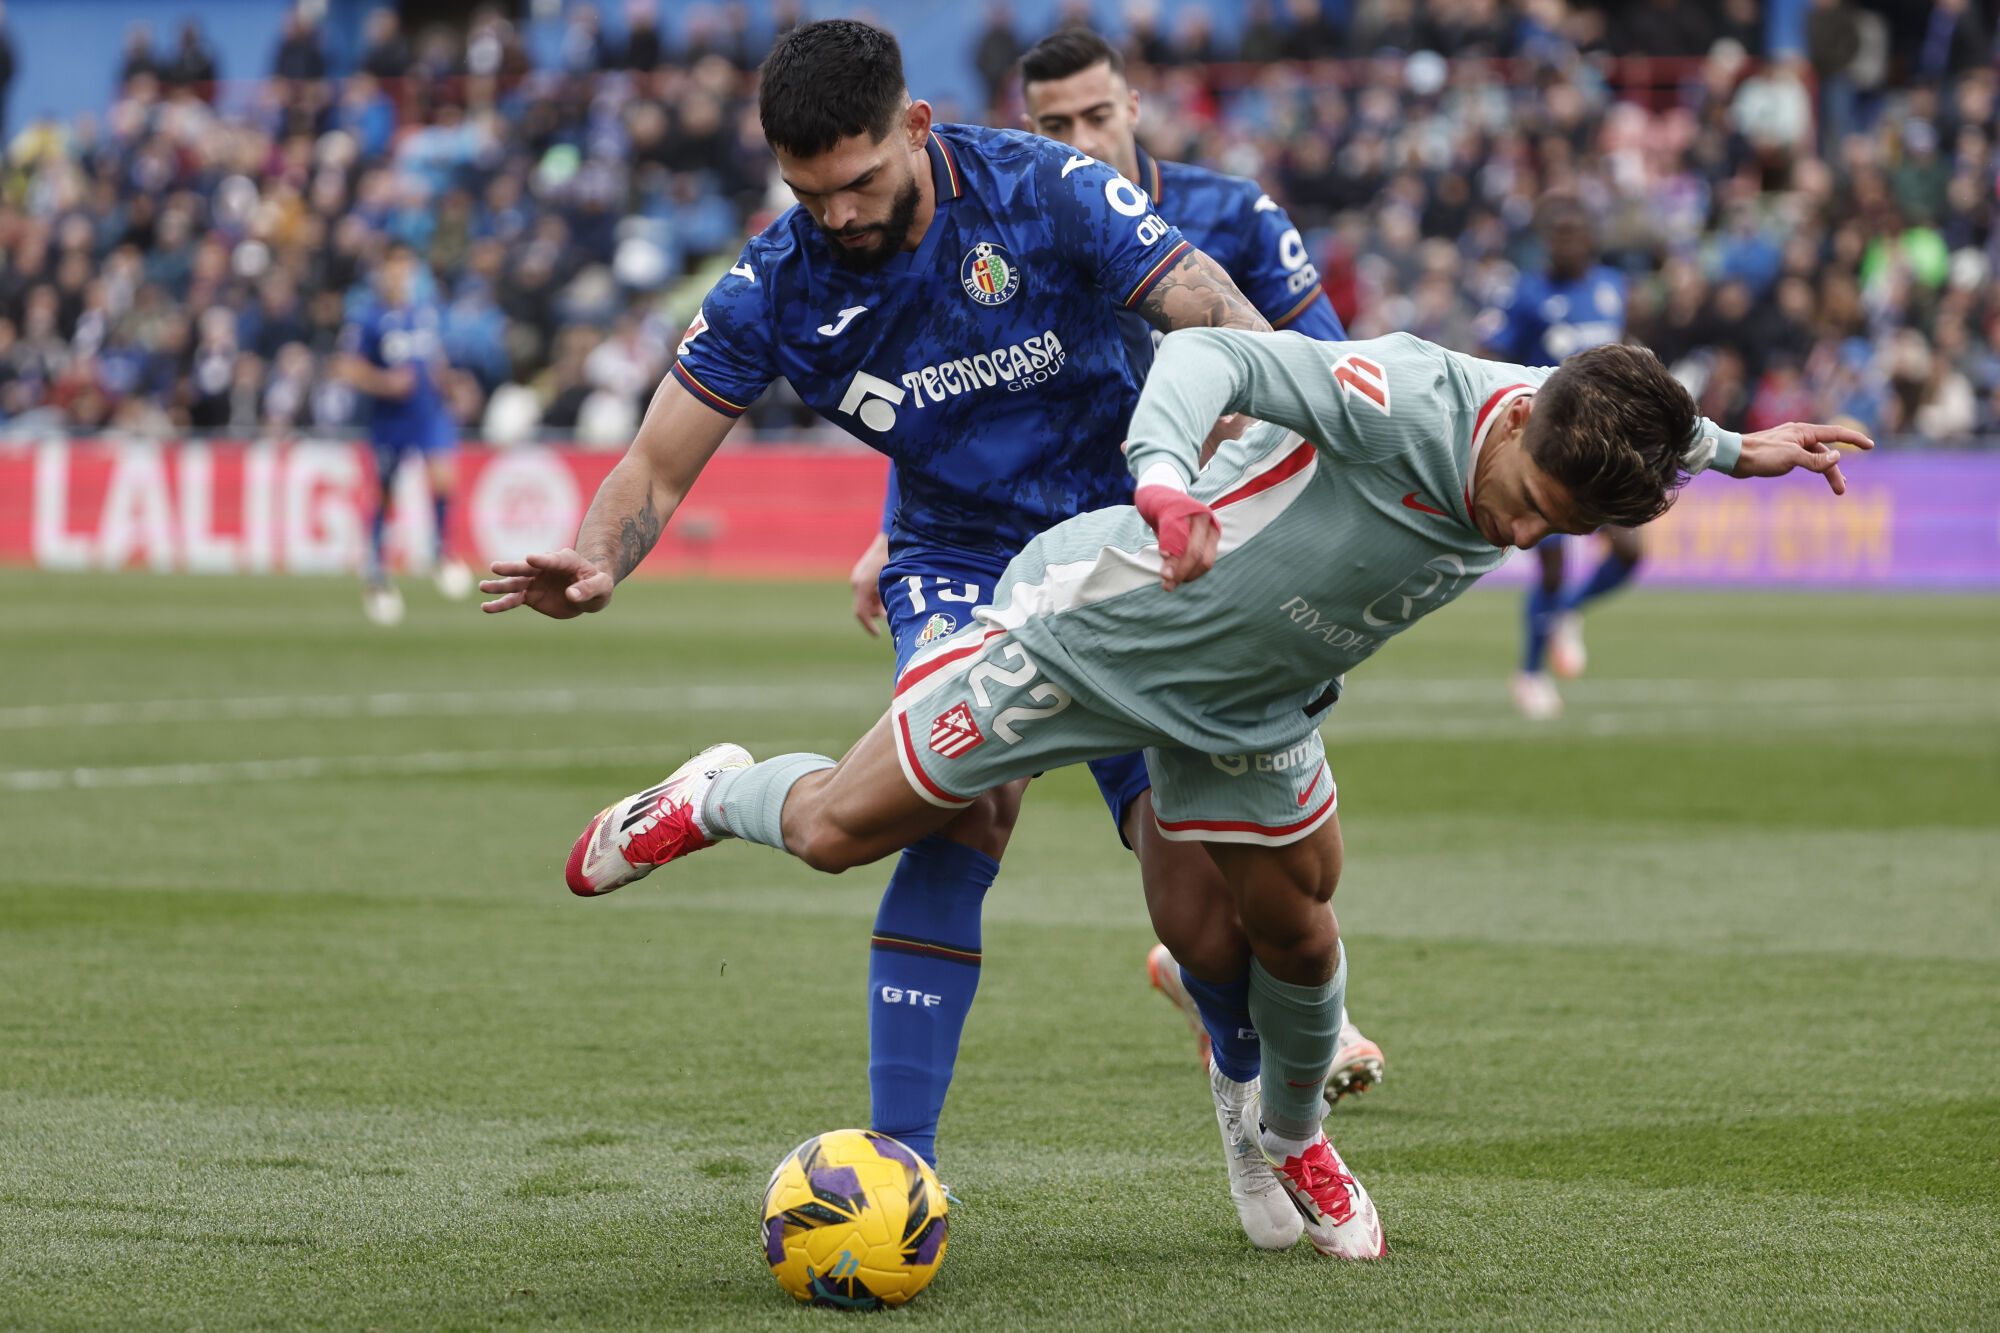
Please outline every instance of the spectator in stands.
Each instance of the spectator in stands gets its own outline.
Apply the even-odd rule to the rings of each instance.
[[[409,73],[413,64],[412,50],[402,30],[400,19],[395,10],[384,7],[369,11],[365,24],[361,69],[376,80],[399,80]]]
[[[128,89],[135,79],[142,77],[156,77],[160,67],[154,51],[151,25],[142,21],[130,23],[126,32],[122,55],[117,75],[119,89]]]
[[[178,30],[175,52],[160,71],[163,83],[169,88],[192,90],[205,101],[214,101],[214,85],[218,77],[218,65],[213,51],[205,39],[198,21],[191,18],[182,21]]]
[[[285,18],[280,42],[273,57],[273,73],[277,78],[314,83],[327,77],[327,63],[321,46],[318,22],[301,4],[288,11]]]
[[[1978,68],[1990,60],[1989,44],[1980,16],[1970,0],[1935,0],[1926,25],[1917,61],[1920,78],[1935,82]]]
[[[1014,84],[1015,70],[1024,48],[1016,30],[1014,14],[1008,0],[993,0],[987,5],[985,23],[974,41],[973,64],[983,84],[986,107],[997,107]]]
[[[624,69],[635,72],[649,72],[663,64],[667,54],[658,25],[658,0],[629,0],[627,7],[627,32],[620,63]]]

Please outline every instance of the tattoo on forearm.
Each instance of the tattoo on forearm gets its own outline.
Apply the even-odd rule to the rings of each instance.
[[[663,522],[654,503],[649,488],[642,507],[637,515],[628,515],[621,522],[618,538],[618,547],[613,574],[615,579],[622,581],[645,557],[657,542],[663,530]]]
[[[1190,250],[1143,299],[1139,310],[1151,325],[1164,331],[1188,327],[1223,327],[1270,332],[1270,324],[1238,289],[1226,272],[1212,259],[1199,250]]]

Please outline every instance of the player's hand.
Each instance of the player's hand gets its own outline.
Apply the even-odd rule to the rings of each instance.
[[[567,619],[606,608],[616,587],[613,576],[567,547],[557,551],[531,554],[519,561],[495,561],[490,567],[496,577],[479,583],[480,591],[497,596],[481,605],[482,612],[498,614],[522,605],[554,619]]]
[[[1162,554],[1161,587],[1169,591],[1200,577],[1213,567],[1219,548],[1220,525],[1212,509],[1190,495],[1169,485],[1139,486],[1134,497],[1138,511],[1158,536]]]
[[[1242,437],[1252,425],[1256,424],[1255,419],[1240,413],[1230,413],[1219,418],[1202,444],[1199,455],[1199,462],[1202,467],[1206,467],[1222,443]]]
[[[1793,422],[1743,437],[1742,454],[1732,475],[1741,478],[1782,476],[1800,467],[1824,475],[1835,495],[1845,495],[1846,483],[1839,466],[1840,450],[1836,445],[1864,450],[1873,449],[1873,441],[1859,431],[1844,426]]]
[[[879,579],[888,557],[888,542],[886,534],[878,533],[875,539],[859,558],[850,572],[849,579],[853,602],[853,614],[863,629],[872,637],[880,637],[876,622],[887,615],[880,593]]]

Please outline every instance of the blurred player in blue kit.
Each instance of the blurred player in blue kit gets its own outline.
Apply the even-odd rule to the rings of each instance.
[[[1139,145],[1140,95],[1126,81],[1122,56],[1102,36],[1086,28],[1066,27],[1040,41],[1020,59],[1025,127],[1100,161],[1143,189],[1159,214],[1222,268],[1274,329],[1288,329],[1322,341],[1346,337],[1297,227],[1256,182],[1188,164],[1159,161]],[[849,574],[856,618],[873,635],[877,618],[887,618],[900,670],[912,651],[962,624],[971,607],[935,604],[942,590],[927,590],[920,576],[887,569],[900,494],[893,469],[880,534]],[[1197,1001],[1209,982],[1184,970],[1166,944],[1153,949],[1146,966],[1153,985],[1180,1009],[1198,1038],[1202,1060],[1238,1082],[1255,1077],[1257,1043],[1231,1031],[1218,1050]],[[1340,1050],[1328,1089],[1331,1098],[1366,1091],[1384,1076],[1384,1053],[1343,1016]],[[1136,366],[1150,367],[1157,332],[1137,315],[1126,315],[1122,326]]]
[[[1523,272],[1514,288],[1482,316],[1482,341],[1489,356],[1509,362],[1554,365],[1577,351],[1624,340],[1627,298],[1625,277],[1599,262],[1591,220],[1583,204],[1573,196],[1552,194],[1542,201],[1538,223],[1547,257],[1545,272]],[[1644,549],[1637,529],[1609,525],[1601,531],[1609,549],[1583,582],[1566,586],[1565,537],[1552,535],[1537,546],[1538,580],[1526,601],[1523,658],[1511,686],[1516,709],[1533,720],[1549,720],[1561,714],[1561,697],[1551,675],[1574,679],[1586,665],[1580,614],[1589,604],[1627,583],[1636,572]]]
[[[388,626],[401,622],[404,609],[400,593],[389,576],[383,548],[395,474],[405,457],[421,457],[433,497],[436,546],[434,579],[441,594],[459,600],[471,593],[474,581],[465,565],[447,555],[447,522],[456,476],[457,429],[442,395],[443,354],[439,337],[440,316],[436,306],[417,297],[417,258],[409,248],[397,243],[386,250],[374,276],[374,297],[342,331],[336,375],[369,399],[369,436],[375,458],[377,486],[364,579],[364,609],[372,622]]]
[[[909,99],[895,38],[863,22],[811,22],[780,38],[761,72],[759,116],[783,177],[800,202],[755,238],[705,299],[629,450],[597,493],[572,548],[494,564],[489,612],[524,606],[561,619],[601,609],[648,551],[735,419],[781,374],[815,411],[891,457],[901,485],[883,580],[907,592],[898,623],[898,663],[967,622],[1012,557],[1043,527],[1130,497],[1121,446],[1151,352],[1151,337],[1129,338],[1124,311],[1161,330],[1198,326],[1269,327],[1224,270],[1157,212],[1144,189],[1092,157],[1033,134],[933,122],[929,104]],[[938,1121],[981,966],[981,908],[1018,813],[1022,782],[988,792],[900,858],[876,919],[869,971],[871,1124],[935,1161]],[[1170,836],[1155,820],[1144,759],[1133,752],[1090,765],[1121,835],[1138,857],[1155,931],[1198,981],[1197,1007],[1217,1046],[1255,1040],[1249,1009],[1249,949],[1225,880],[1199,843]],[[1289,1246],[1304,1226],[1243,1120],[1257,1088],[1210,1067],[1233,1201],[1253,1243]],[[588,877],[570,876],[577,893],[593,893]],[[621,832],[650,836],[643,819]]]

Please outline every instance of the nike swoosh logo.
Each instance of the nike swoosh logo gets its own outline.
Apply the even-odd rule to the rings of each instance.
[[[1448,513],[1430,506],[1419,499],[1420,492],[1412,491],[1404,496],[1402,500],[1403,505],[1408,508],[1442,517],[1451,517]]]
[[[1313,781],[1306,790],[1298,798],[1297,803],[1300,808],[1304,807],[1316,789],[1321,776],[1326,772],[1323,765],[1315,774]]]

